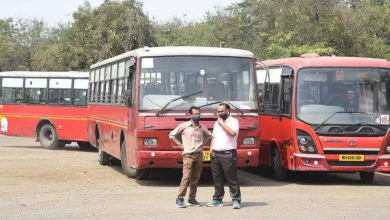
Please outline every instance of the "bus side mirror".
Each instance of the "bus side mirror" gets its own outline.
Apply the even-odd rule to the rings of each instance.
[[[136,58],[135,57],[131,57],[129,61],[128,68],[132,70],[135,70],[136,68]]]
[[[125,89],[123,93],[124,97],[124,102],[125,106],[132,106],[132,91],[129,89],[126,90]]]

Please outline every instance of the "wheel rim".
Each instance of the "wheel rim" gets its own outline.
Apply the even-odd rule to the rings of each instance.
[[[54,138],[54,135],[52,131],[51,130],[47,130],[45,131],[43,137],[44,135],[44,140],[47,142],[52,142]]]

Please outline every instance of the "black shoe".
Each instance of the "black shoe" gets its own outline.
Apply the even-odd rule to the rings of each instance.
[[[201,202],[200,204],[196,199],[189,199],[187,205],[191,206],[195,206],[198,207],[202,206]]]
[[[175,206],[179,208],[186,208],[186,206],[184,202],[184,199],[177,199],[176,202]]]

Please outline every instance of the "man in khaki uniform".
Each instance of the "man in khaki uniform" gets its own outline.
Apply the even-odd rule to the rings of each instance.
[[[202,169],[203,160],[202,147],[204,143],[204,137],[211,138],[211,133],[206,126],[200,124],[200,109],[194,106],[189,109],[191,120],[187,122],[182,123],[169,133],[169,138],[177,144],[183,151],[183,175],[179,190],[179,193],[176,200],[176,207],[185,208],[184,198],[186,194],[188,185],[190,188],[190,192],[188,201],[187,205],[194,206],[201,206],[201,203],[197,202],[196,198],[197,186],[201,175]],[[181,135],[182,143],[176,138],[179,135]]]

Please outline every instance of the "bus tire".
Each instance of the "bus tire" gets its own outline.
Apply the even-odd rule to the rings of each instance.
[[[362,182],[367,183],[372,183],[374,179],[375,173],[373,172],[359,172],[360,178]]]
[[[99,161],[100,165],[109,165],[110,161],[110,155],[105,152],[102,149],[101,151],[100,143],[100,139],[98,139],[96,143],[97,143],[98,152],[99,156]]]
[[[88,142],[78,141],[77,143],[80,148],[80,149],[84,150],[88,150],[92,148],[92,145]]]
[[[58,139],[57,133],[54,127],[50,124],[46,124],[42,126],[39,133],[39,137],[40,143],[43,148],[52,150],[57,149],[60,147],[61,141],[59,140]]]
[[[280,181],[286,181],[288,176],[288,171],[282,167],[281,166],[281,162],[279,152],[277,148],[274,148],[274,152],[272,160],[272,164],[274,176],[275,180]]]
[[[121,164],[123,172],[129,177],[133,179],[140,180],[146,179],[149,175],[150,173],[150,169],[141,169],[133,168],[129,165],[127,161],[127,158],[126,145],[124,140],[121,147]]]

